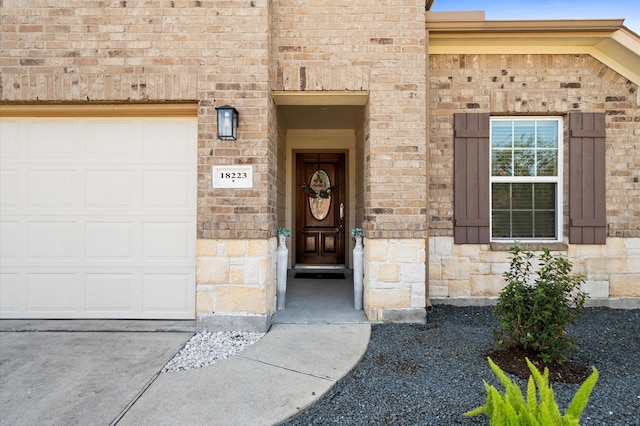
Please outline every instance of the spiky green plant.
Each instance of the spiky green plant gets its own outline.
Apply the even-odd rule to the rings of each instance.
[[[483,380],[487,395],[486,404],[463,414],[467,416],[488,415],[491,426],[545,426],[549,425],[564,426],[579,426],[579,420],[599,376],[598,370],[594,367],[591,374],[580,387],[574,396],[563,416],[556,402],[552,387],[549,383],[549,371],[546,367],[543,374],[527,359],[527,363],[531,372],[528,382],[526,400],[517,384],[512,381],[492,360],[488,358],[489,365],[505,388],[505,392],[501,392]]]

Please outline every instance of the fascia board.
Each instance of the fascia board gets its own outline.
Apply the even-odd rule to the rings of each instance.
[[[426,18],[426,30],[432,33],[474,33],[485,32],[514,33],[518,34],[525,33],[556,33],[599,32],[613,32],[620,29],[623,25],[624,19],[590,19],[580,20],[576,19],[570,20],[461,20],[432,19]]]

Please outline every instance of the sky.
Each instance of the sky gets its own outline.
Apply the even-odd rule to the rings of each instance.
[[[636,33],[640,35],[640,1],[636,0],[541,0],[537,2],[522,0],[487,0],[483,1],[461,0],[435,0],[430,11],[453,11],[484,10],[486,20],[537,19],[591,19],[624,18],[624,25]]]

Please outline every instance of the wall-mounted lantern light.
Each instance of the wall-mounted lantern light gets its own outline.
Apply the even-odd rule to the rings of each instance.
[[[237,130],[239,118],[239,113],[234,107],[227,105],[219,107],[216,107],[217,113],[217,123],[218,139],[226,141],[237,139]]]

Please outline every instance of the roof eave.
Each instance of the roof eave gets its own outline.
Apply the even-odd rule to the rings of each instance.
[[[623,26],[624,19],[560,20],[532,20],[496,21],[451,19],[452,13],[427,12],[426,28],[428,33],[430,54],[461,54],[465,53],[488,54],[502,53],[507,54],[525,53],[530,54],[589,54],[634,83],[640,85],[640,36]]]

